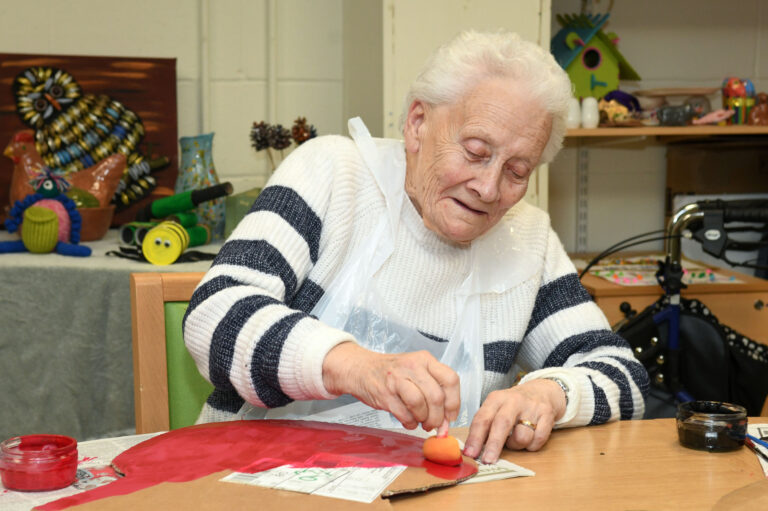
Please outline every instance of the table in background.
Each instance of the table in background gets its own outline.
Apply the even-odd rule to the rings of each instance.
[[[768,280],[721,268],[716,268],[717,273],[735,277],[741,282],[729,283],[712,283],[690,284],[687,288],[682,290],[682,298],[697,299],[709,308],[721,323],[758,342],[768,343]],[[663,291],[658,285],[642,286],[623,286],[597,276],[586,274],[582,279],[582,284],[593,297],[612,325],[625,318],[620,309],[621,302],[628,302],[633,309],[639,313],[647,306],[653,303],[663,295]]]
[[[212,262],[206,261],[161,266],[105,255],[108,251],[118,249],[117,230],[110,230],[102,240],[84,243],[93,249],[92,255],[84,258],[63,256],[56,254],[0,254],[0,440],[15,435],[46,432],[70,435],[79,440],[130,432],[134,429],[133,385],[129,278],[130,272],[153,271],[206,271]],[[195,249],[215,253],[221,245],[212,243]],[[16,235],[1,231],[0,240],[18,239]]]

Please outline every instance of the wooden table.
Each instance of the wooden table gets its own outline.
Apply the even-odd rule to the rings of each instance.
[[[380,500],[371,505],[321,497],[295,499],[296,494],[274,490],[276,498],[267,507],[258,497],[264,498],[264,489],[218,482],[224,472],[205,478],[213,480],[213,484],[201,485],[202,480],[162,484],[129,495],[91,502],[74,509],[91,510],[174,509],[183,499],[195,501],[195,509],[230,511],[234,509],[274,509],[274,501],[284,502],[284,510],[336,511],[342,509],[383,509],[433,511],[501,510],[530,511],[562,510],[619,511],[623,510],[674,511],[685,510],[744,511],[768,509],[768,482],[755,454],[746,448],[726,453],[711,453],[687,449],[679,445],[674,418],[616,422],[604,425],[555,431],[543,450],[536,452],[503,451],[503,458],[534,471],[535,476],[456,486],[430,491],[426,493]],[[750,424],[768,424],[768,417],[749,418]],[[452,430],[455,436],[465,439],[467,428]]]
[[[675,419],[658,419],[639,421],[625,421],[597,426],[556,431],[540,452],[522,452],[504,451],[503,458],[536,472],[536,476],[462,486],[394,500],[394,509],[439,511],[476,509],[489,510],[501,509],[525,511],[559,510],[709,510],[722,498],[730,493],[755,483],[762,484],[762,494],[768,499],[768,482],[755,455],[746,448],[729,453],[711,453],[687,449],[678,444]],[[757,507],[740,507],[742,511],[749,509],[768,509],[768,500],[754,502]],[[750,423],[768,423],[768,418],[750,418]]]

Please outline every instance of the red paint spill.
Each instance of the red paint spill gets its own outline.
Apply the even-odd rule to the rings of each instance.
[[[464,463],[458,466],[444,466],[425,460],[422,454],[423,439],[403,434],[369,428],[305,421],[269,420],[255,420],[204,424],[176,430],[160,435],[135,446],[116,457],[112,465],[126,476],[107,485],[44,505],[37,509],[49,511],[62,509],[112,496],[128,494],[164,482],[186,482],[225,470],[255,473],[288,464],[300,467],[347,467],[351,466],[371,468],[398,465],[425,468],[430,475],[449,480],[466,478],[475,473],[477,467]]]

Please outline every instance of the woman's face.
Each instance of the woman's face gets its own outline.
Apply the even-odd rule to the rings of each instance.
[[[510,79],[494,78],[483,82],[454,104],[431,106],[416,100],[410,107],[404,129],[406,152],[406,192],[423,219],[425,226],[445,239],[458,244],[467,244],[492,228],[525,194],[530,176],[538,162],[551,132],[551,116],[535,101],[531,100],[520,85]]]

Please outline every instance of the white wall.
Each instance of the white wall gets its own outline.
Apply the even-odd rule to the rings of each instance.
[[[214,161],[221,180],[232,180],[236,192],[262,184],[268,175],[268,166],[264,152],[257,153],[250,147],[249,132],[253,121],[280,122],[289,129],[296,117],[304,115],[322,134],[342,132],[341,111],[341,0],[68,0],[64,2],[52,0],[0,0],[0,52],[177,58],[178,135],[187,136],[214,131]]]
[[[615,32],[620,38],[618,48],[643,79],[639,82],[622,82],[621,88],[627,91],[663,87],[718,87],[725,76],[735,76],[752,79],[758,91],[768,91],[768,3],[758,0],[740,0],[734,3],[723,0],[615,0],[606,30]],[[599,251],[626,237],[664,227],[664,194],[666,174],[665,147],[652,140],[615,144],[615,140],[606,145],[590,145],[585,153],[587,169],[587,217],[586,250]],[[571,141],[550,167],[550,192],[549,209],[555,228],[569,251],[576,250],[576,201],[578,154],[575,142]],[[552,0],[552,35],[560,29],[555,14],[579,13],[581,4],[580,0]],[[610,1],[592,1],[593,12],[606,12]],[[710,97],[714,109],[720,106],[719,93]],[[661,249],[661,242],[639,248]]]
[[[319,134],[342,133],[342,61],[341,0],[211,0],[206,2],[210,15],[210,129],[217,132],[216,166],[219,172],[238,184],[260,185],[269,174],[269,166],[264,152],[256,153],[250,146],[249,132],[253,121],[279,122],[289,129],[297,117],[302,116],[317,128]]]

